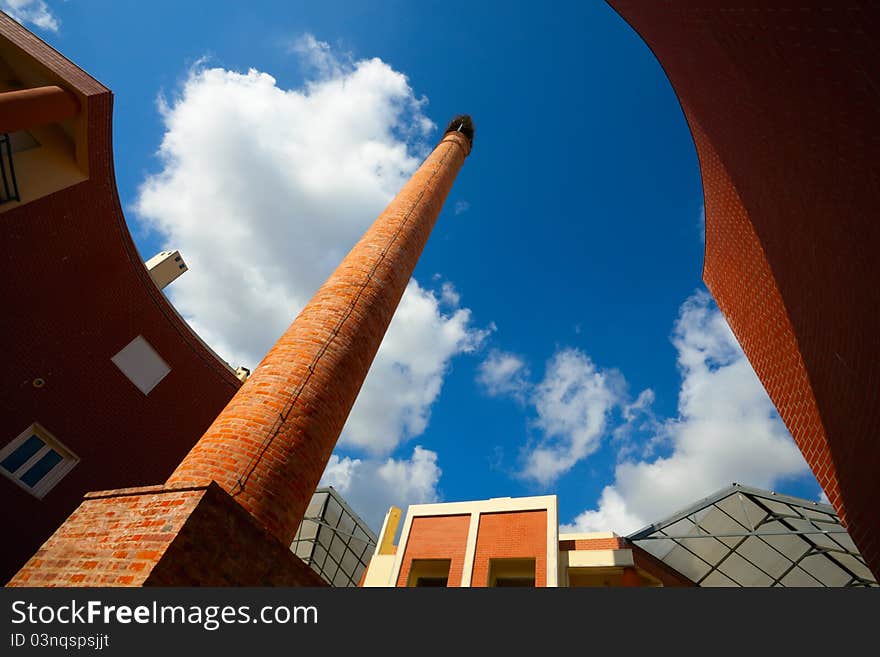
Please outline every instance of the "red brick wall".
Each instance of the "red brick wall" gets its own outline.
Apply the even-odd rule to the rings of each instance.
[[[168,489],[161,486],[92,493],[12,579],[10,586],[325,586],[320,577],[260,526],[216,484],[200,489]]]
[[[559,542],[560,550],[566,551],[577,550],[607,550],[624,549],[629,548],[629,543],[625,538],[619,537],[612,537],[608,538],[564,540]]]
[[[406,587],[413,559],[451,559],[448,587],[460,587],[470,520],[470,514],[464,515],[419,517],[413,518],[401,564],[401,568],[397,582],[397,587]]]
[[[142,584],[175,537],[177,532],[204,496],[204,489],[167,493],[159,487],[89,493],[86,499],[11,580],[8,586],[136,586]]]
[[[0,541],[0,581],[6,582],[79,504],[87,491],[162,483],[241,385],[232,372],[205,348],[154,285],[129,234],[116,192],[111,141],[112,94],[8,17],[0,13],[0,38],[12,40],[41,62],[49,79],[77,92],[88,117],[89,180],[50,195],[0,214],[0,242],[5,246],[0,265],[0,296],[5,304],[0,325],[0,339],[6,347],[3,359],[4,376],[0,378],[0,445],[5,445],[37,420],[80,458],[80,462],[41,501],[0,475],[0,525],[15,528],[15,540]],[[141,333],[171,368],[171,372],[145,397],[109,359]],[[46,385],[36,389],[31,381],[41,377]],[[19,177],[20,187],[30,183]]]
[[[776,2],[704,0],[609,0],[649,44],[666,71],[685,110],[700,157],[706,208],[706,255],[703,277],[793,436],[875,575],[880,575],[880,455],[880,399],[878,395],[880,340],[880,224],[876,216],[880,201],[880,144],[875,136],[880,114],[872,63],[880,60],[880,9],[875,2],[832,3],[806,0]]]
[[[281,337],[248,380],[169,479],[170,486],[202,485],[209,480],[216,481],[284,543],[292,540],[396,308],[457,173],[469,151],[469,141],[460,133],[449,133],[445,137]]]
[[[547,510],[525,511],[481,514],[477,538],[474,566],[471,583],[472,587],[486,587],[488,582],[490,559],[511,558],[535,558],[535,587],[545,587],[547,579]]]

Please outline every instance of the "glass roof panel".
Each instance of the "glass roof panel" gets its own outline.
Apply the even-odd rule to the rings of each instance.
[[[316,543],[312,555],[312,562],[318,569],[323,569],[324,564],[327,553],[323,547]]]
[[[312,497],[305,513],[305,517],[320,517],[323,506],[329,493],[315,493]]]
[[[782,495],[775,499],[771,493],[734,484],[690,507],[631,535],[630,540],[702,586],[728,586],[731,581],[740,586],[772,586],[778,577],[782,586],[846,586],[856,577],[877,585],[872,575],[830,508]],[[783,517],[776,520],[762,506]],[[814,547],[833,550],[813,553]],[[840,552],[841,546],[852,553]]]
[[[338,529],[342,532],[349,534],[353,533],[355,526],[355,522],[353,518],[347,513],[343,513],[338,526]]]
[[[852,555],[835,553],[832,558],[836,560],[858,577],[869,580],[874,580],[874,578],[870,571],[862,561],[862,560]]]
[[[333,530],[325,526],[321,526],[318,532],[317,541],[320,544],[326,549],[328,549],[334,536]]]
[[[319,526],[317,523],[306,520],[301,523],[299,530],[296,538],[308,540],[315,538]]]
[[[312,551],[314,546],[314,543],[310,541],[300,541],[295,544],[296,548],[295,550],[295,554],[302,559],[307,562],[311,560]]]
[[[639,542],[639,546],[658,558],[663,559],[670,551],[676,547],[676,543],[674,541],[666,539],[653,539]],[[658,533],[657,535],[662,535]]]
[[[734,552],[718,566],[718,570],[743,586],[758,587],[765,587],[773,584],[773,579],[738,554]]]
[[[833,587],[845,586],[852,578],[836,563],[824,554],[817,554],[804,558],[798,565],[826,586]]]
[[[783,574],[792,564],[792,561],[758,537],[752,536],[747,539],[737,550],[741,555],[759,567],[772,577],[777,578]]]
[[[322,572],[323,575],[327,581],[332,583],[334,579],[339,571],[338,565],[329,558],[325,562]]]
[[[844,534],[834,534],[832,537],[834,541],[838,543],[842,547],[849,552],[856,553],[860,553],[854,542],[847,532]]]
[[[349,573],[345,572],[341,567],[337,572],[336,576],[332,579],[333,586],[340,587],[345,587],[351,585]]]
[[[804,555],[810,549],[810,545],[799,535],[795,534],[785,534],[787,528],[779,522],[771,522],[761,528],[762,539],[793,561]],[[775,535],[769,535],[772,531]]]
[[[767,517],[767,513],[746,496],[740,493],[735,493],[717,502],[716,505],[742,525],[742,527],[750,530],[756,527]]]
[[[803,519],[788,519],[787,522],[798,531],[810,532],[803,534],[804,539],[822,547],[828,547],[835,548],[839,547],[829,536],[821,533],[822,529],[829,529],[829,526],[824,524],[818,527],[811,522]]]
[[[707,536],[690,539],[682,539],[677,542],[710,564],[715,564],[726,555],[729,553],[731,548],[718,540]]]
[[[728,534],[739,533],[745,530],[743,526],[714,504],[706,509],[704,513],[699,514],[701,517],[699,521],[699,525],[703,534],[718,535],[716,539],[732,548],[741,538],[733,537],[722,536]]]
[[[341,561],[345,550],[345,544],[344,540],[341,536],[337,535],[332,539],[330,546],[330,552],[334,558],[337,562]]]
[[[772,511],[786,516],[793,515],[800,515],[798,512],[788,505],[776,500],[761,498],[761,503],[766,506]]]
[[[781,581],[786,587],[817,587],[822,585],[819,582],[810,576],[804,571],[798,567],[794,567]]]
[[[328,501],[324,514],[324,521],[332,527],[336,527],[341,517],[343,510],[336,500],[331,497]]]
[[[347,551],[344,555],[342,561],[341,566],[348,574],[353,574],[360,562],[356,556],[351,551]]]
[[[740,587],[740,585],[723,574],[716,570],[707,576],[699,585],[703,587]]]
[[[696,533],[696,529],[694,523],[688,518],[684,518],[671,524],[663,530],[663,534],[670,536],[678,536],[691,535]]]
[[[671,566],[694,581],[698,581],[709,572],[710,566],[700,558],[684,549],[683,547],[677,546],[667,554],[663,560]]]

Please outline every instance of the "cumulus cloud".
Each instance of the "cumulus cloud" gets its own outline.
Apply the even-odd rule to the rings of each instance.
[[[241,72],[196,65],[177,94],[160,102],[165,131],[158,154],[162,169],[143,182],[136,203],[137,214],[163,237],[164,248],[179,248],[191,269],[166,290],[173,303],[205,341],[229,361],[252,369],[418,165],[434,125],[423,112],[426,100],[415,95],[405,76],[377,58],[356,61],[336,57],[328,45],[306,35],[292,48],[309,69],[310,79],[299,88],[283,89],[270,74],[252,69]],[[399,442],[422,432],[453,356],[475,349],[485,333],[474,327],[470,312],[443,294],[444,309],[437,294],[411,281],[342,437],[346,443],[389,453]]]
[[[565,349],[556,353],[548,364],[544,379],[535,387],[531,398],[537,414],[534,426],[542,432],[542,440],[528,452],[522,475],[544,485],[548,485],[596,450],[605,431],[611,411],[625,399],[625,380],[616,370],[600,370],[585,353],[576,349]]]
[[[574,465],[596,451],[607,430],[613,410],[620,409],[629,424],[634,422],[653,398],[653,392],[647,389],[633,402],[628,401],[625,381],[619,371],[599,369],[585,352],[572,348],[565,348],[557,351],[548,362],[543,379],[536,384],[531,381],[529,368],[522,356],[494,349],[479,366],[476,381],[491,396],[509,396],[526,405],[534,415],[529,425],[538,432],[537,438],[522,448],[523,462],[519,475],[546,487],[570,470]]]
[[[0,8],[15,20],[23,24],[31,24],[46,31],[57,32],[61,24],[44,0],[0,0]]]
[[[529,379],[529,371],[523,358],[515,354],[493,349],[478,368],[477,381],[490,396],[501,396],[510,395],[522,402],[531,386]]]
[[[626,458],[616,466],[614,482],[603,490],[596,509],[588,510],[577,516],[572,524],[562,527],[566,531],[613,531],[629,533],[735,481],[769,489],[781,480],[808,473],[807,466],[720,312],[706,292],[697,292],[682,305],[673,333],[682,380],[677,417],[662,422],[654,439],[663,441],[669,448],[668,455],[654,458]]]
[[[456,354],[472,352],[480,345],[488,333],[488,329],[477,329],[472,326],[470,309],[456,308],[448,315],[440,311],[440,299],[432,292],[422,288],[412,280],[393,319],[341,436],[340,444],[362,448],[376,453],[389,452],[401,441],[421,434],[428,424],[431,405],[438,396],[450,361]]]
[[[333,454],[321,480],[321,485],[331,485],[353,504],[354,509],[374,531],[378,532],[389,506],[396,506],[405,510],[410,504],[431,503],[440,500],[437,488],[442,471],[437,464],[438,456],[436,452],[415,446],[409,459],[357,459]]]

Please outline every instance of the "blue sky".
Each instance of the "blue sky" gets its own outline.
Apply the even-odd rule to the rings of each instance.
[[[144,259],[167,246],[179,248],[192,269],[165,291],[198,332],[228,361],[251,368],[414,168],[453,114],[469,112],[478,126],[474,150],[459,176],[325,478],[376,526],[388,504],[558,493],[561,522],[578,529],[633,530],[734,481],[815,499],[821,492],[701,284],[702,191],[694,146],[672,89],[647,47],[603,1],[557,3],[538,11],[534,3],[268,2],[231,3],[18,0],[0,5],[115,93],[114,143],[117,183],[131,231]]]

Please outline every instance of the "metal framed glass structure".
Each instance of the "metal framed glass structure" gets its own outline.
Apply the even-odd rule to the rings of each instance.
[[[831,505],[734,484],[657,523],[629,535],[629,540],[704,587],[877,587],[877,582]]]
[[[291,550],[333,587],[356,587],[376,547],[377,537],[361,518],[352,510],[333,487],[322,487],[315,491],[291,546]]]

